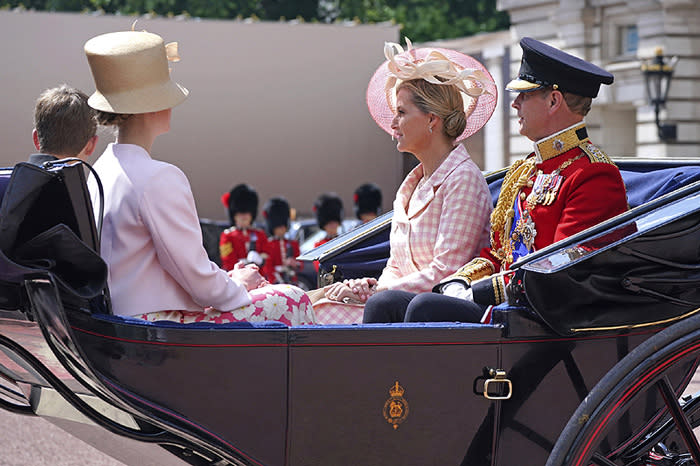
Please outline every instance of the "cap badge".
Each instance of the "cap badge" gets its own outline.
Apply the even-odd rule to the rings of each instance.
[[[565,147],[565,143],[560,139],[556,138],[553,141],[553,148],[557,151],[559,152],[560,151]]]

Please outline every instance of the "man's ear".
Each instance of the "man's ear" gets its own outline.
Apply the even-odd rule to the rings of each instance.
[[[550,111],[553,112],[557,111],[562,105],[566,105],[562,91],[556,90],[552,90],[547,97],[547,102],[549,105]]]
[[[36,129],[33,129],[32,133],[32,137],[34,145],[37,151],[41,151],[39,143],[38,133]]]

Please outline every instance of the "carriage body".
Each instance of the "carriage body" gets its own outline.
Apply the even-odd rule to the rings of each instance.
[[[570,276],[585,264],[658,233],[661,229],[691,231],[698,218],[700,185],[687,178],[680,188],[608,222],[536,253],[518,266],[525,285],[521,301],[495,308],[492,324],[432,323],[287,327],[278,323],[195,324],[149,323],[66,302],[55,274],[29,274],[20,285],[27,301],[15,309],[0,310],[0,407],[23,414],[42,416],[128,464],[251,464],[255,465],[456,464],[494,466],[544,464],[567,421],[598,381],[632,350],[664,328],[694,312],[674,305],[657,316],[617,304],[621,312],[570,312],[566,295],[552,294],[562,305],[547,313],[552,301],[537,301],[526,292],[563,283],[551,277]],[[364,263],[381,264],[376,245],[386,238],[386,217],[350,236],[326,244],[314,254],[323,266],[340,263],[347,276],[362,272],[356,266],[359,256]],[[688,175],[694,163],[646,163],[634,173],[665,169]],[[694,363],[678,368],[671,379],[675,390],[681,393],[696,369]],[[84,203],[76,201],[71,203],[79,214]],[[497,192],[497,174],[491,182]]]

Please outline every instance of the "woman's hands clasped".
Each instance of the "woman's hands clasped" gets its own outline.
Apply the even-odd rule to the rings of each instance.
[[[374,278],[359,278],[346,280],[329,285],[324,288],[326,298],[330,300],[346,303],[355,303],[362,304],[377,291],[377,280]]]
[[[268,285],[269,283],[259,272],[258,266],[254,264],[246,264],[239,262],[235,264],[234,268],[228,272],[229,276],[235,280],[243,284],[248,291]]]

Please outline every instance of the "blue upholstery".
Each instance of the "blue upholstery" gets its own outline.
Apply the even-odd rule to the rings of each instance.
[[[344,252],[332,258],[330,262],[334,265],[338,265],[345,279],[371,276],[378,277],[386,265],[388,259],[390,227],[386,229],[375,236],[369,243],[365,242],[358,247]],[[323,264],[326,270],[331,269],[324,262]]]
[[[628,202],[631,208],[636,207],[673,191],[679,188],[700,180],[700,167],[696,166],[688,166],[684,167],[675,167],[662,169],[651,172],[644,172],[625,170],[621,170],[621,174],[625,183],[627,191]]]
[[[93,318],[103,321],[118,324],[122,324],[137,325],[145,327],[167,328],[208,329],[257,329],[288,328],[284,323],[276,321],[248,322],[233,322],[220,324],[212,322],[200,322],[185,324],[169,321],[162,321],[152,322],[133,317],[103,314],[93,314]]]

